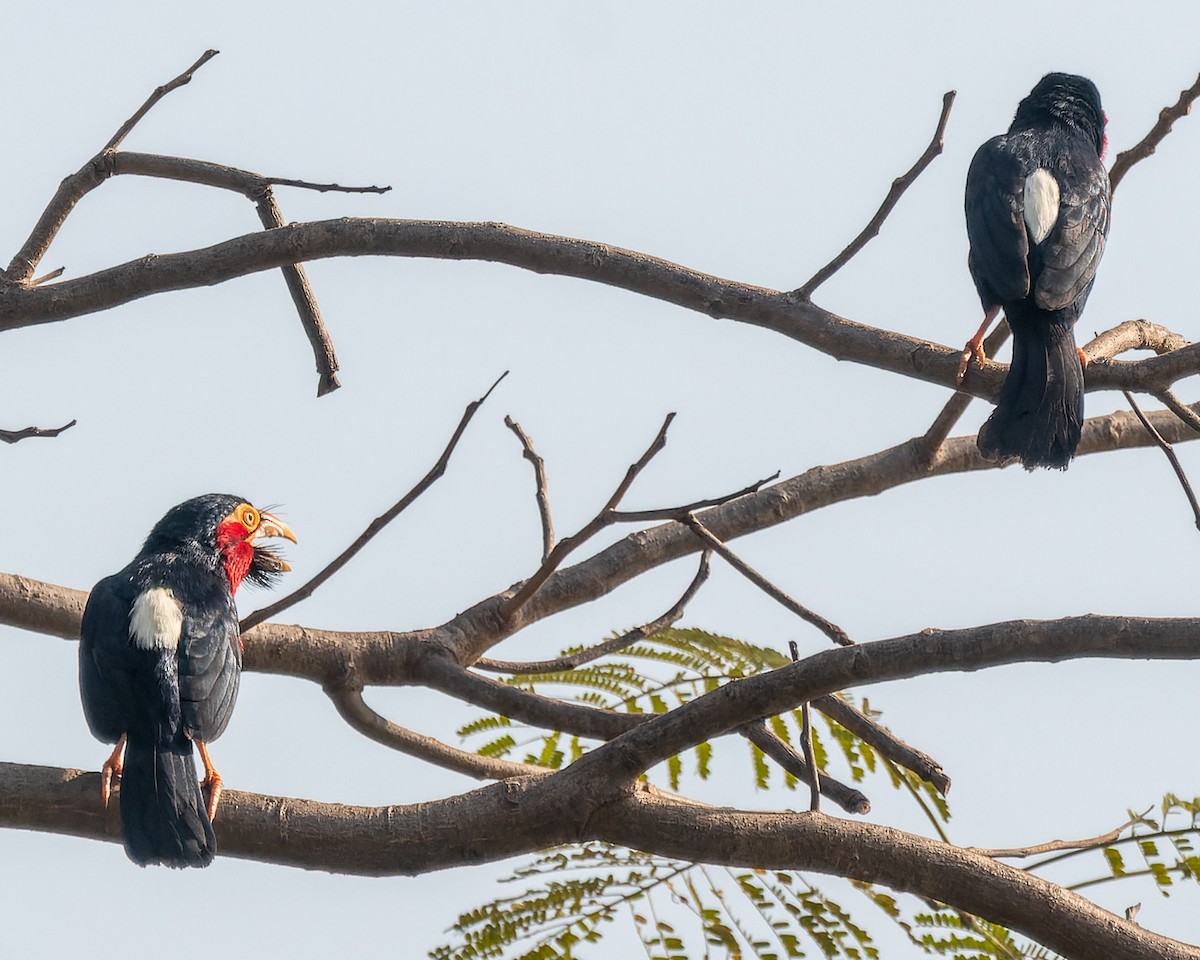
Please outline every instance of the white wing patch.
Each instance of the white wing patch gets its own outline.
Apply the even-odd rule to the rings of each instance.
[[[1041,244],[1050,233],[1058,219],[1060,195],[1059,186],[1053,175],[1043,168],[1037,168],[1024,180],[1024,219],[1034,245]]]
[[[133,604],[130,617],[129,630],[130,639],[136,647],[147,650],[156,649],[173,650],[177,648],[182,631],[183,615],[181,606],[169,588],[158,587],[148,590],[138,595]]]

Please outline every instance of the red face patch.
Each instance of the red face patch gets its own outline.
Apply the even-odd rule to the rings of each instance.
[[[227,521],[218,526],[216,540],[218,549],[222,555],[224,567],[231,586],[231,593],[235,593],[238,587],[247,574],[252,562],[255,547],[246,540],[248,532],[239,521]]]

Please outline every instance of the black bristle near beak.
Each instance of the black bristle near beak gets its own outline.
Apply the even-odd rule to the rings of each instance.
[[[290,570],[279,551],[272,547],[255,543],[254,552],[250,567],[245,580],[255,586],[262,587],[270,587],[278,583],[283,574]]]

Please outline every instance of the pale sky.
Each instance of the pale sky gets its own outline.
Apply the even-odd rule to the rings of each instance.
[[[7,264],[62,178],[94,154],[149,93],[213,46],[222,53],[139,124],[125,148],[212,160],[282,177],[393,186],[384,197],[277,191],[287,220],[358,216],[502,222],[636,249],[720,276],[779,289],[795,288],[854,236],[929,140],[946,89],[958,90],[944,153],[909,192],[873,243],[814,297],[822,307],[862,322],[957,346],[976,329],[980,309],[967,271],[961,188],[973,149],[1006,127],[1019,99],[1049,70],[1081,72],[1098,83],[1109,118],[1110,156],[1136,142],[1200,69],[1200,8],[1184,0],[1156,5],[1015,3],[975,10],[974,5],[415,3],[42,4],[0,31],[0,79],[7,103],[0,257]],[[84,590],[131,559],[152,523],[174,502],[215,489],[279,508],[298,535],[291,586],[312,574],[429,469],[466,405],[507,368],[511,373],[473,423],[445,478],[324,589],[280,618],[320,627],[409,629],[437,623],[533,571],[541,548],[530,473],[502,416],[519,419],[547,461],[557,528],[565,535],[590,518],[672,409],[678,413],[668,446],[632,489],[630,507],[653,507],[724,493],[779,469],[785,475],[871,453],[925,431],[947,391],[829,358],[776,335],[593,284],[484,264],[365,258],[312,264],[308,271],[340,355],[342,390],[318,400],[310,351],[278,272],[145,300],[105,313],[4,335],[0,361],[0,428],[80,422],[61,438],[0,447],[4,479],[0,569]],[[931,481],[823,511],[735,544],[750,563],[863,642],[922,629],[1084,613],[1194,616],[1199,540],[1183,495],[1161,454],[1148,450],[1079,459],[1066,474],[1009,469]],[[1194,742],[1195,664],[1077,661],[894,683],[864,691],[894,731],[940,760],[953,779],[951,838],[966,845],[1006,846],[1101,833],[1170,792],[1200,794]],[[128,954],[120,938],[171,945],[173,957],[285,955],[423,956],[463,909],[488,901],[512,863],[385,880],[348,879],[224,858],[205,871],[138,870],[115,844],[0,830],[1,920],[12,956]],[[247,674],[231,727],[212,749],[228,788],[359,804],[408,803],[472,789],[474,782],[406,759],[349,731],[315,684]],[[1200,118],[1188,118],[1120,187],[1108,249],[1079,331],[1081,341],[1126,319],[1149,318],[1193,339]],[[140,256],[200,247],[259,229],[253,206],[233,193],[124,177],[96,189],[76,209],[42,265],[74,277]],[[0,759],[97,770],[108,749],[91,738],[78,705],[74,644],[0,627]],[[692,574],[690,559],[520,635],[496,655],[542,657],[652,618],[672,603]],[[826,640],[720,564],[682,622],[768,645],[818,651]],[[1200,890],[1180,887],[1169,900],[1133,882],[1094,891],[1110,910],[1141,900],[1140,923],[1160,933],[1200,942]],[[479,713],[420,690],[368,690],[367,701],[396,722],[454,742],[454,727]],[[745,749],[733,744],[698,797],[765,807],[803,806],[806,796],[752,793]],[[883,782],[868,782],[873,821],[927,832],[912,806]],[[615,930],[595,956],[638,955],[632,932]],[[888,944],[895,936],[865,903],[846,902]],[[1119,394],[1089,394],[1089,415],[1121,406]],[[989,408],[976,400],[956,433],[974,432]],[[1200,443],[1178,452],[1200,482]],[[246,612],[269,598],[243,590]]]

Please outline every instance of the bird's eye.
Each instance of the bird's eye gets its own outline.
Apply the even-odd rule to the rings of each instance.
[[[254,510],[247,508],[242,515],[242,523],[247,529],[252,530],[257,526],[257,515]]]

